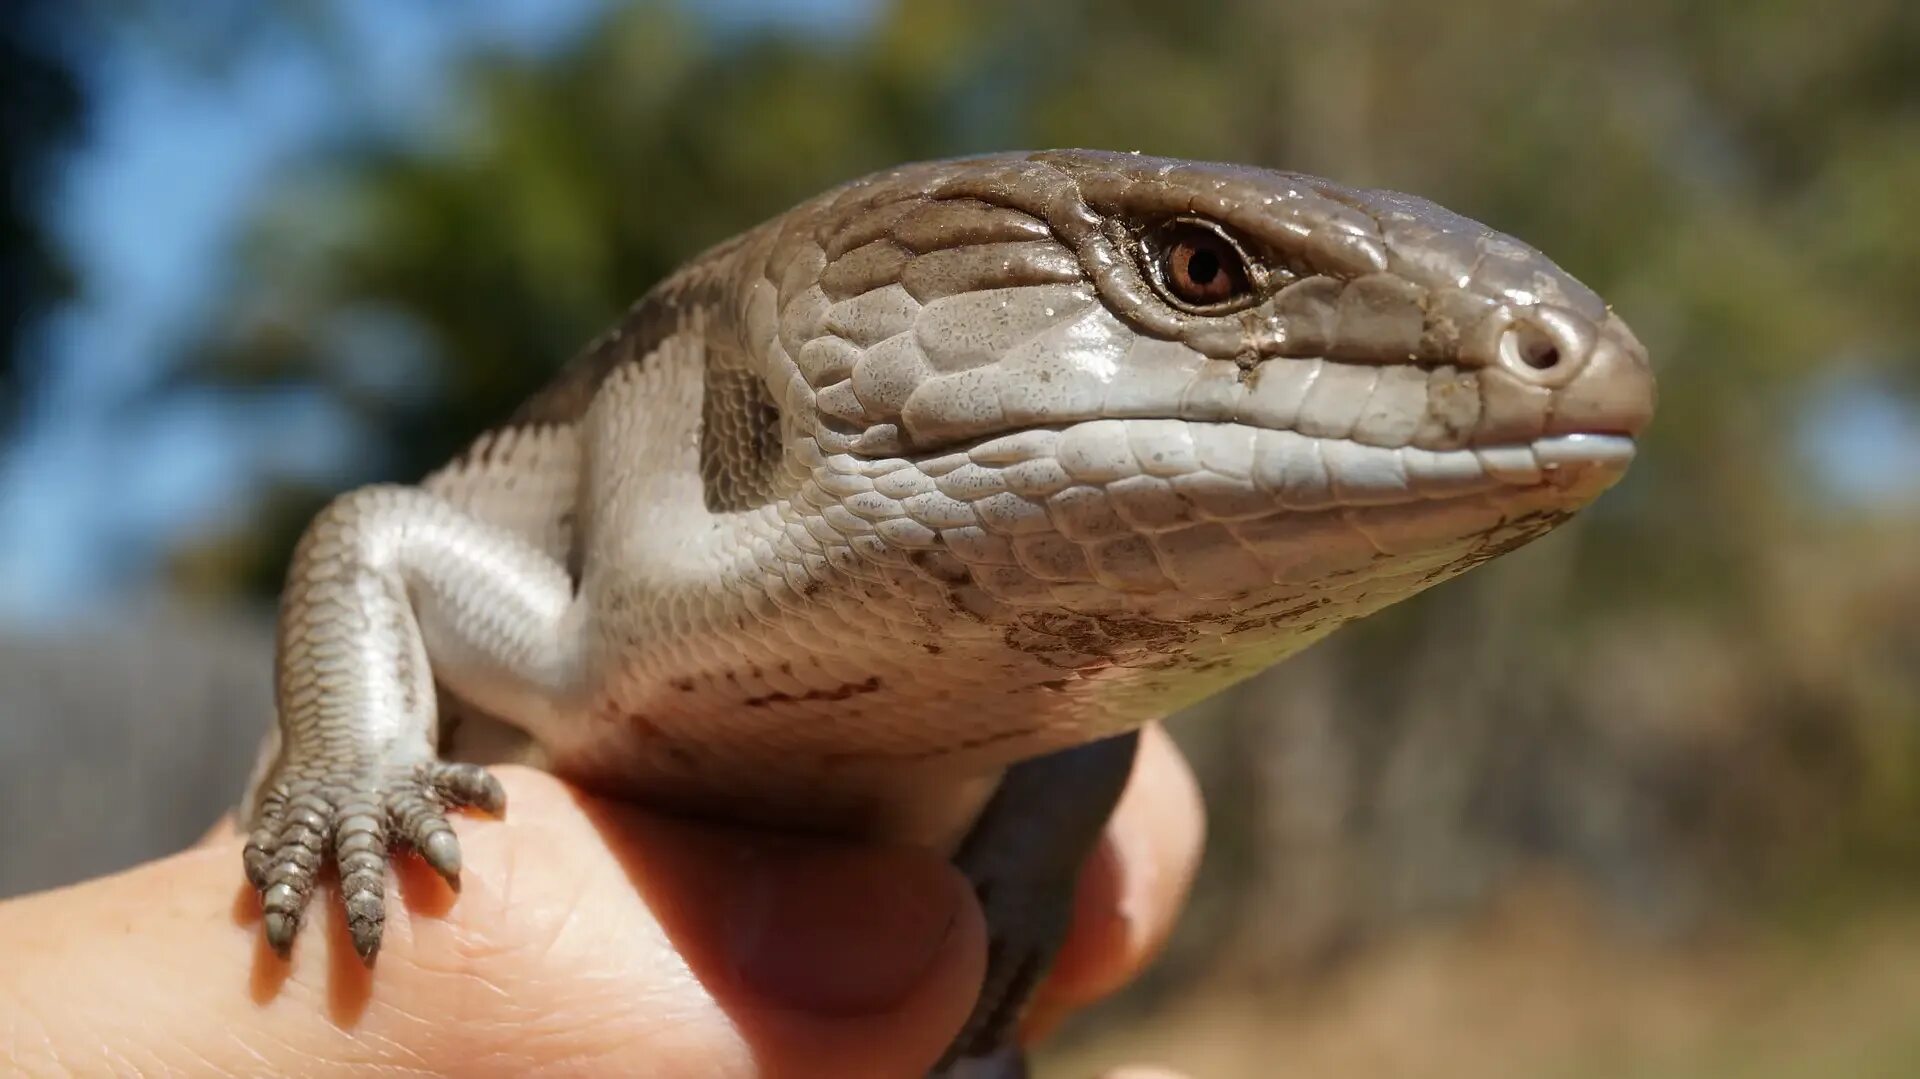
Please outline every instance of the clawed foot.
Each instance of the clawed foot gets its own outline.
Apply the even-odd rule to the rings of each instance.
[[[461,867],[460,847],[444,811],[467,804],[497,815],[505,808],[505,793],[496,779],[481,766],[434,761],[384,775],[341,779],[336,776],[291,774],[278,777],[264,793],[243,855],[247,876],[261,895],[267,940],[279,955],[288,955],[319,873],[329,856],[336,863],[348,927],[356,952],[369,964],[379,949],[383,929],[385,878],[390,850],[410,847],[456,888]]]

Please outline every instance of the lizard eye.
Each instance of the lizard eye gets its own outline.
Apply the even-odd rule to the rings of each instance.
[[[1255,298],[1254,271],[1243,251],[1226,233],[1210,223],[1192,219],[1178,219],[1161,226],[1147,241],[1145,253],[1151,281],[1166,299],[1175,306],[1194,313],[1215,314],[1239,309]]]

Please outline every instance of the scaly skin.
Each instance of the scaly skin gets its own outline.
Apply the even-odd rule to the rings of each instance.
[[[956,1053],[993,1050],[1053,950],[1065,886],[1118,788],[1137,726],[1269,665],[1337,628],[1545,533],[1619,478],[1653,406],[1645,351],[1599,299],[1532,249],[1421,200],[1291,174],[1118,154],[1064,151],[909,165],[844,185],[702,255],[652,292],[510,421],[418,487],[372,487],[341,496],[316,519],[296,555],[284,597],[278,667],[280,725],[249,799],[248,874],[263,893],[270,941],[288,947],[322,861],[337,859],[355,947],[369,959],[379,945],[387,847],[410,844],[451,878],[460,864],[444,805],[501,806],[499,787],[472,760],[526,760],[598,789],[683,811],[945,845],[984,887],[997,949],[988,994]],[[1206,307],[1200,279],[1229,289],[1228,303]]]

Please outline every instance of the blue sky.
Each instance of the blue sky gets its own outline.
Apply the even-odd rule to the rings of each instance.
[[[337,420],[298,397],[241,411],[190,398],[156,408],[134,403],[159,374],[162,358],[208,303],[236,231],[252,202],[294,154],[337,126],[355,120],[428,130],[446,106],[450,61],[474,45],[491,45],[532,52],[554,47],[589,24],[607,0],[468,0],[457,7],[423,0],[341,0],[333,5],[355,73],[344,87],[303,44],[267,37],[251,44],[232,71],[215,78],[195,73],[127,34],[105,43],[92,70],[98,109],[89,143],[70,165],[55,208],[59,230],[83,273],[87,296],[53,322],[35,350],[51,370],[44,395],[28,402],[28,427],[0,463],[0,619],[45,622],[127,601],[153,588],[156,559],[185,530],[219,521],[260,474],[351,460],[350,434]],[[1803,456],[1834,496],[1866,499],[1913,492],[1920,473],[1920,421],[1872,385],[1847,383],[1810,409]],[[859,28],[879,0],[704,0],[689,6],[721,28],[778,20],[835,34]]]
[[[82,271],[86,296],[54,320],[31,353],[50,370],[41,395],[28,402],[25,436],[0,459],[0,619],[40,621],[130,598],[152,587],[156,557],[185,530],[220,520],[248,484],[267,470],[297,471],[302,461],[350,460],[349,433],[329,415],[296,398],[239,412],[210,400],[179,399],[160,409],[133,403],[162,373],[162,359],[205,307],[246,210],[295,153],[350,119],[429,131],[445,108],[452,59],[480,44],[530,52],[552,48],[590,24],[607,0],[466,0],[456,8],[425,0],[341,0],[331,5],[354,76],[343,84],[307,44],[264,35],[218,77],[195,71],[123,29],[89,58],[97,108],[89,141],[66,170],[54,209],[59,233]],[[873,9],[871,0],[702,0],[700,15],[722,29],[780,20],[834,34],[857,28]]]
[[[472,16],[456,25],[422,4],[354,0],[338,5],[341,32],[356,66],[356,102],[342,103],[320,57],[304,44],[268,35],[250,45],[231,71],[209,76],[142,42],[128,26],[90,58],[96,108],[88,144],[67,169],[55,208],[57,228],[83,275],[83,300],[55,319],[36,348],[48,371],[41,396],[28,402],[28,423],[21,442],[0,465],[0,617],[39,619],[150,587],[155,557],[184,527],[218,518],[257,470],[265,447],[298,447],[316,459],[339,460],[343,433],[328,417],[296,406],[243,413],[190,399],[164,408],[134,407],[133,400],[161,374],[162,358],[208,301],[231,241],[251,202],[289,157],[357,109],[398,124],[427,125],[441,105],[449,59],[467,45],[494,41],[530,50],[551,46],[582,25],[600,0],[545,0],[538,4],[491,2],[464,5]]]

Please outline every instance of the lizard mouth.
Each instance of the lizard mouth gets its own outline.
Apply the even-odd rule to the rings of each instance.
[[[824,495],[847,491],[849,513],[869,516],[884,540],[917,549],[940,549],[964,563],[983,593],[1006,602],[1095,603],[1084,594],[1066,600],[1049,589],[1098,585],[1097,600],[1158,618],[1199,617],[1208,601],[1278,588],[1358,587],[1382,575],[1417,573],[1423,586],[1552,529],[1621,478],[1636,453],[1634,439],[1618,433],[1566,433],[1512,443],[1443,450],[1377,446],[1231,422],[1144,418],[1091,420],[1011,431],[966,444],[882,463],[843,456]]]
[[[1394,505],[1531,489],[1575,509],[1619,479],[1635,456],[1636,442],[1628,435],[1598,432],[1550,435],[1527,441],[1442,450],[1379,446],[1236,423],[1169,419],[1098,419],[1062,425],[1025,428],[911,459],[923,470],[961,486],[979,480],[1030,497],[1047,497],[1077,485],[1101,488],[1111,495],[1168,496],[1193,504],[1204,515],[1222,521],[1268,515],[1277,510],[1310,511],[1349,507]]]

